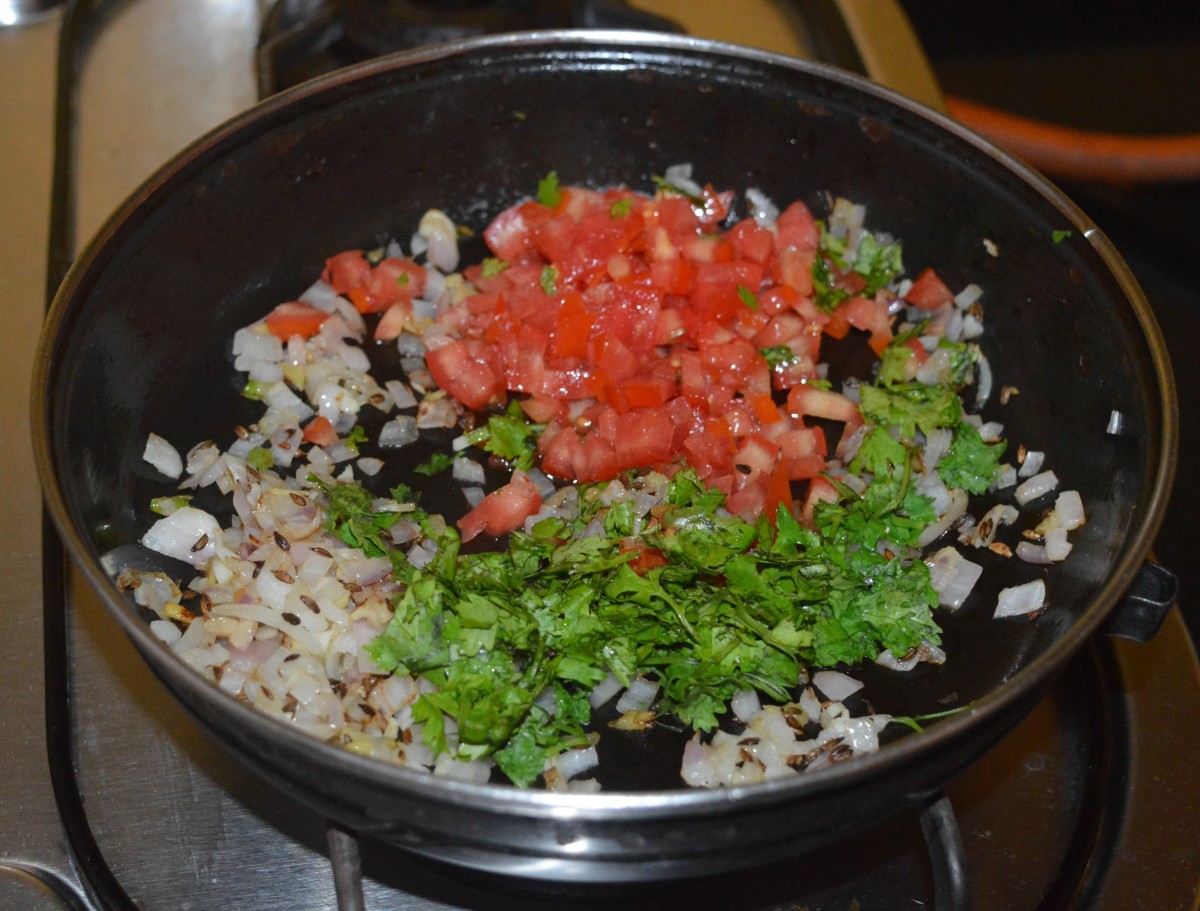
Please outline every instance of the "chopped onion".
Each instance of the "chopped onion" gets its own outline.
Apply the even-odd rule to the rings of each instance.
[[[752,690],[744,690],[735,693],[730,702],[730,707],[734,715],[741,721],[747,724],[755,718],[762,710],[761,702],[756,691]]]
[[[1041,470],[1045,456],[1044,452],[1038,451],[1027,451],[1018,473],[1019,478],[1028,478],[1036,474]]]
[[[813,674],[812,682],[828,700],[839,702],[863,688],[863,683],[843,673],[829,670],[822,670]]]
[[[185,506],[154,523],[141,539],[142,544],[152,550],[193,565],[210,561],[216,555],[216,543],[221,533],[220,524],[212,515],[195,507]]]
[[[925,560],[930,572],[930,584],[937,594],[939,605],[953,609],[961,607],[970,594],[982,573],[982,566],[967,560],[953,547],[946,546]]]
[[[1035,475],[1022,483],[1015,489],[1014,496],[1017,502],[1023,506],[1053,490],[1057,487],[1059,482],[1054,472],[1048,470]]]
[[[462,457],[454,459],[452,467],[452,478],[461,484],[483,486],[485,482],[485,472],[483,466],[470,458]]]
[[[381,448],[401,448],[417,441],[419,434],[415,417],[408,415],[400,415],[384,424],[379,431],[378,443]]]
[[[616,675],[609,673],[601,682],[594,687],[589,695],[589,703],[593,709],[597,709],[606,703],[623,688]]]
[[[1023,540],[1017,544],[1015,553],[1019,559],[1032,564],[1047,565],[1052,562],[1048,555],[1044,546],[1035,544],[1029,541]]]
[[[144,460],[154,467],[165,476],[175,479],[179,478],[183,471],[183,461],[178,451],[168,441],[154,433],[149,433],[143,456]]]
[[[653,704],[658,693],[659,685],[653,681],[640,676],[633,679],[618,701],[616,706],[617,712],[640,711],[649,709]]]
[[[599,764],[599,758],[595,746],[589,746],[585,748],[578,748],[565,750],[556,757],[553,764],[563,778],[568,780],[594,768]]]
[[[997,618],[1026,615],[1040,609],[1045,604],[1045,584],[1043,580],[1039,579],[1022,585],[1003,589],[999,594],[997,606],[993,616]]]

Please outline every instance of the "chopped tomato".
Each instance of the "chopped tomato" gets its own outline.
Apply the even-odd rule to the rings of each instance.
[[[914,306],[929,311],[936,310],[952,302],[954,298],[954,294],[944,283],[932,268],[926,268],[913,283],[905,297],[908,302]]]
[[[833,488],[821,480],[828,449],[823,426],[805,426],[809,419],[840,422],[852,430],[863,421],[853,400],[816,386],[823,337],[845,338],[858,328],[878,353],[893,337],[887,297],[860,297],[866,279],[852,271],[833,278],[850,297],[829,314],[814,303],[813,269],[821,236],[817,223],[804,203],[788,205],[769,230],[746,218],[723,232],[733,196],[706,188],[696,200],[666,191],[649,198],[625,190],[604,192],[563,186],[556,206],[530,200],[503,211],[483,233],[491,253],[506,263],[501,271],[475,266],[465,272],[476,293],[440,312],[426,363],[437,384],[465,406],[478,411],[500,405],[514,393],[528,418],[546,426],[537,443],[541,469],[560,480],[608,481],[627,469],[690,465],[707,485],[726,493],[730,510],[749,519],[793,507],[791,483],[810,481],[802,513]],[[386,260],[373,270],[356,250],[328,262],[327,273],[363,312],[383,309],[376,337],[389,337],[420,285],[403,260]],[[503,500],[488,499],[471,513],[463,537],[519,525],[516,475]],[[934,278],[921,277],[909,299],[920,307],[945,298]]]
[[[312,419],[303,429],[302,437],[304,441],[323,447],[332,445],[338,442],[339,437],[332,423],[325,417],[319,416]]]
[[[541,506],[541,497],[539,491],[524,471],[516,470],[508,484],[488,494],[481,503],[457,521],[464,542],[468,542],[483,532],[491,536],[500,536],[519,528],[527,517],[536,513]]]
[[[351,289],[364,287],[369,280],[371,268],[362,250],[348,250],[326,260],[325,267],[322,273],[322,279],[331,286],[337,294],[347,294]]]
[[[270,333],[285,341],[295,336],[308,338],[316,334],[330,314],[306,302],[296,301],[279,304],[266,316],[266,326]]]

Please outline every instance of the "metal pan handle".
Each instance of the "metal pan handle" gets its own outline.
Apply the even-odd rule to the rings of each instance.
[[[1109,635],[1144,643],[1149,641],[1159,630],[1168,612],[1176,604],[1178,593],[1178,580],[1175,573],[1158,564],[1146,561],[1129,588],[1123,600],[1110,615],[1105,626],[1105,632]]]

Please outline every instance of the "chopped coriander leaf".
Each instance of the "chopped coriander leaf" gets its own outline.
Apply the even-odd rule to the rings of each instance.
[[[863,236],[859,243],[851,268],[866,279],[867,283],[862,293],[867,296],[872,296],[879,290],[891,284],[903,271],[901,246],[899,242],[885,245],[879,243],[875,236],[868,233]]]
[[[486,450],[522,470],[531,468],[535,459],[537,440],[545,426],[528,422],[518,408],[505,414],[489,416],[487,423],[471,431],[466,435],[469,442]]]
[[[486,257],[482,263],[482,274],[484,278],[489,278],[494,277],[508,268],[508,263],[496,257]]]
[[[341,439],[344,444],[352,453],[358,454],[360,444],[368,441],[366,430],[360,425],[355,425],[348,434]]]
[[[176,495],[170,496],[153,498],[150,505],[151,511],[159,515],[166,516],[188,505],[192,499],[192,495]]]
[[[429,459],[415,467],[413,471],[418,474],[429,477],[439,474],[450,468],[453,464],[456,456],[440,451],[432,454]]]
[[[562,193],[556,171],[551,171],[538,182],[537,197],[538,202],[547,207],[554,208],[560,204],[562,197]]]
[[[817,219],[816,224],[818,231],[818,253],[833,263],[839,268],[844,270],[850,268],[846,258],[848,243],[846,237],[837,237],[829,232],[825,222]]]
[[[414,704],[414,719],[426,723],[426,741],[436,750],[447,750],[447,720],[457,725],[459,758],[494,755],[499,767],[519,786],[531,785],[557,752],[587,743],[583,727],[591,720],[586,693],[609,672],[626,684],[638,673],[650,675],[663,687],[658,709],[701,731],[714,730],[734,693],[751,687],[778,701],[788,699],[803,662],[830,664],[874,658],[884,646],[900,654],[923,642],[941,642],[931,611],[937,602],[921,560],[895,558],[874,548],[879,540],[902,546],[914,536],[915,513],[929,502],[905,490],[912,454],[882,430],[863,458],[888,490],[819,507],[815,532],[781,510],[776,529],[765,521],[753,525],[720,510],[725,495],[705,488],[690,470],[681,470],[667,483],[664,509],[640,518],[635,497],[599,507],[606,534],[563,538],[569,531],[563,519],[540,522],[529,535],[513,532],[509,551],[470,554],[413,572],[386,631],[367,647],[380,668],[423,674],[438,688]],[[666,563],[640,574],[629,567],[628,541],[658,549]],[[553,687],[556,709],[552,714],[534,703],[547,686]],[[580,503],[599,499],[589,485],[581,485]],[[444,549],[455,552],[453,529],[445,529]],[[647,477],[639,473],[628,480],[635,487]]]
[[[245,384],[241,392],[243,397],[252,401],[260,401],[264,399],[268,384],[261,381],[251,380]]]
[[[631,213],[633,200],[629,197],[625,197],[614,202],[610,208],[610,216],[613,218],[625,218]]]
[[[1000,472],[999,461],[1006,448],[1006,443],[989,444],[982,439],[977,429],[969,423],[963,422],[955,428],[952,444],[948,452],[937,465],[938,476],[949,487],[959,487],[972,494],[983,494],[992,484]]]
[[[951,342],[943,338],[938,341],[938,349],[951,351],[951,359],[948,379],[949,383],[957,388],[967,383],[975,365],[980,359],[980,352],[977,346],[963,342]]]
[[[375,498],[359,483],[340,483],[328,484],[310,475],[308,479],[328,495],[329,503],[326,509],[326,528],[349,546],[358,548],[370,557],[391,555],[393,548],[390,538],[386,538],[386,531],[402,518],[403,513],[399,511],[375,509]],[[410,510],[408,514],[413,515],[414,511]]]
[[[1054,230],[1052,233],[1052,241],[1054,244],[1058,244],[1073,236],[1073,231],[1069,230]]]
[[[758,310],[758,305],[757,296],[749,289],[742,285],[737,285],[737,294],[744,305],[751,309]]]
[[[776,346],[771,346],[760,349],[760,353],[767,361],[769,365],[772,369],[790,364],[797,360],[797,356],[793,350],[787,345],[780,345]]]
[[[894,427],[908,440],[914,439],[918,429],[926,433],[937,428],[957,426],[962,416],[961,401],[950,386],[910,383],[885,386],[860,386],[860,410],[866,420],[879,426]]]
[[[274,465],[274,459],[271,449],[260,447],[256,447],[247,454],[246,459],[247,464],[260,471],[271,469]]]
[[[542,270],[539,281],[541,287],[544,293],[548,296],[554,296],[556,292],[557,269],[551,265],[545,265]]]
[[[848,299],[851,295],[846,290],[835,285],[835,279],[828,262],[824,257],[819,255],[814,262],[812,269],[814,292],[814,300],[819,309],[826,313],[831,313],[841,303]]]

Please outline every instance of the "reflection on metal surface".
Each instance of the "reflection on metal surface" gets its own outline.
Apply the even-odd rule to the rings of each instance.
[[[60,8],[65,4],[66,0],[0,0],[0,28],[5,27],[28,25],[40,22],[57,13]]]

